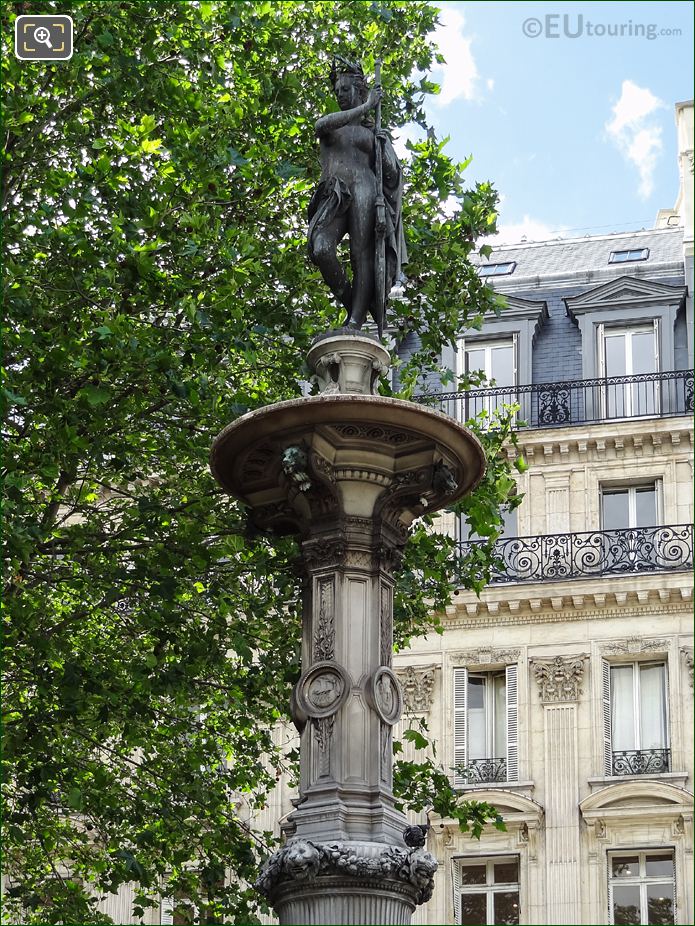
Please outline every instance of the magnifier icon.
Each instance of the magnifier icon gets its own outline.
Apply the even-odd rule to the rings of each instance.
[[[39,43],[45,44],[49,49],[54,50],[50,40],[50,32],[48,28],[39,25],[34,32],[34,40]]]

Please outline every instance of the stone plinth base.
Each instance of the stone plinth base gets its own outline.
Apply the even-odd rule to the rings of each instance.
[[[433,876],[438,864],[433,856],[421,848],[411,849],[370,842],[318,843],[298,838],[273,855],[264,868],[255,887],[271,900],[281,924],[390,924],[404,926],[409,923],[415,907],[430,898],[433,888]]]
[[[340,329],[339,331],[329,332],[316,339],[307,356],[308,364],[318,379],[320,393],[324,395],[349,394],[374,395],[378,394],[378,382],[380,377],[388,373],[390,358],[389,352],[374,337],[348,329]]]

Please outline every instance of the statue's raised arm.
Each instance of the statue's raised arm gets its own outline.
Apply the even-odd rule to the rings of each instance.
[[[360,65],[336,58],[329,76],[341,111],[323,116],[316,122],[315,130],[320,142],[321,179],[309,205],[309,255],[338,301],[347,311],[346,325],[359,330],[370,313],[374,319],[381,334],[383,326],[383,310],[392,286],[401,276],[401,266],[407,259],[401,221],[402,171],[387,133],[378,131],[371,114],[381,103],[381,87],[369,89]],[[351,276],[347,274],[337,255],[338,244],[349,235]],[[375,268],[380,247],[385,268],[380,287],[381,297],[375,290]],[[383,189],[385,221],[378,236],[376,230],[378,196]],[[377,144],[381,149],[381,157],[377,157]],[[380,177],[376,172],[380,165]]]

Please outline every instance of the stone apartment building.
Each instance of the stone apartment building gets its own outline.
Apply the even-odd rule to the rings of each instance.
[[[461,833],[452,821],[430,817],[428,847],[440,862],[435,894],[412,921],[431,924],[693,923],[693,803],[692,442],[693,387],[692,320],[692,103],[676,107],[681,144],[681,192],[675,210],[661,210],[654,230],[498,247],[479,270],[509,302],[501,316],[487,318],[481,331],[465,333],[447,361],[456,372],[483,369],[496,386],[439,398],[445,412],[460,417],[510,401],[520,404],[519,442],[530,468],[517,479],[524,500],[505,526],[494,580],[480,596],[460,591],[445,614],[443,635],[432,634],[396,657],[409,714],[400,727],[424,717],[443,761],[463,795],[491,802],[503,813],[508,831],[486,830],[479,842]],[[476,542],[451,518],[448,525],[462,544]]]

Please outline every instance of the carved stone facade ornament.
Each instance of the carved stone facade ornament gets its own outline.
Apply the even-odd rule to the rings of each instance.
[[[377,713],[383,723],[389,726],[395,725],[401,716],[402,708],[402,696],[398,680],[392,670],[385,666],[380,666],[372,675],[368,681],[366,690],[367,698],[370,704]]]
[[[315,664],[301,676],[296,689],[296,700],[301,711],[309,717],[315,719],[325,718],[334,715],[348,698],[351,685],[351,681],[346,670],[335,662],[324,661]]]
[[[583,676],[587,655],[583,654],[575,657],[566,657],[558,656],[551,661],[532,660],[531,665],[540,689],[540,701],[547,703],[577,701],[581,692],[580,686]]]
[[[611,642],[603,644],[600,648],[602,653],[608,655],[622,655],[659,652],[666,653],[669,647],[668,641],[661,639],[646,639],[638,637],[630,637],[624,640]]]
[[[500,665],[514,664],[518,662],[520,657],[520,650],[516,649],[490,649],[480,648],[478,649],[456,652],[452,654],[452,659],[459,665],[467,666]]]
[[[435,667],[419,667],[409,666],[398,671],[397,676],[400,682],[403,693],[404,705],[406,711],[410,713],[420,713],[429,712],[431,705],[435,679]]]
[[[694,686],[693,676],[694,662],[694,651],[692,646],[681,646],[681,651],[689,676],[689,680],[691,688]]]
[[[270,900],[283,882],[296,882],[311,881],[323,875],[344,876],[349,879],[375,878],[381,882],[387,879],[408,883],[416,890],[416,904],[425,903],[432,895],[434,883],[433,876],[438,866],[435,858],[422,848],[408,849],[380,845],[331,843],[325,844],[304,840],[295,840],[278,851],[266,862],[255,885],[256,889]]]
[[[319,609],[317,623],[313,639],[313,656],[315,661],[330,661],[334,658],[335,638],[335,618],[334,581],[333,577],[318,580],[318,597]]]

